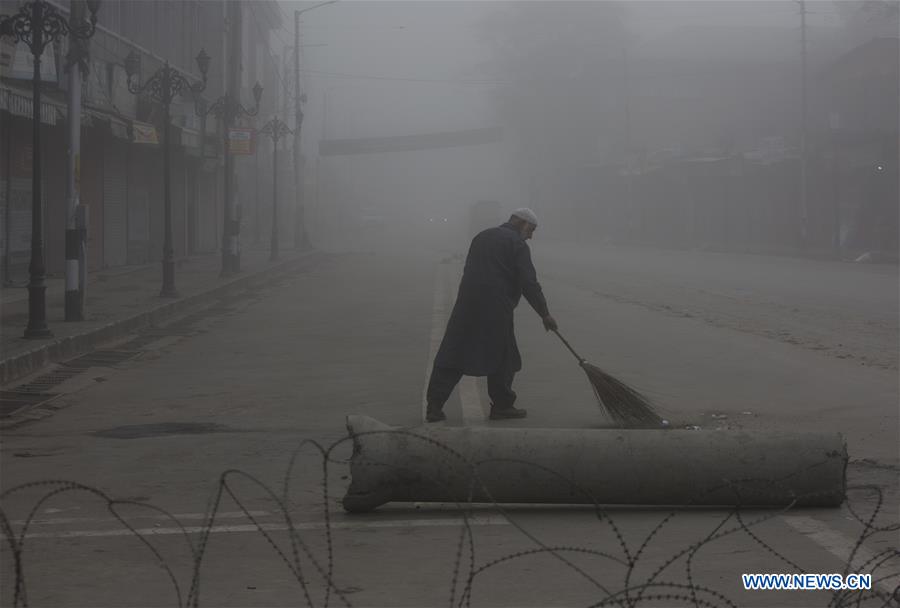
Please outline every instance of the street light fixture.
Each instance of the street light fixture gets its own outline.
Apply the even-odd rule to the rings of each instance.
[[[222,247],[222,276],[230,276],[240,271],[240,256],[238,244],[239,232],[239,220],[235,213],[232,197],[231,179],[232,175],[232,160],[230,150],[229,132],[236,119],[243,116],[254,116],[258,114],[263,88],[258,82],[252,88],[255,105],[252,109],[247,109],[227,92],[208,107],[202,99],[198,99],[194,109],[197,115],[204,118],[211,114],[222,120],[224,144],[224,225]]]
[[[133,94],[138,95],[146,93],[149,97],[162,104],[164,109],[164,133],[163,137],[164,169],[164,239],[162,264],[163,274],[163,281],[160,297],[178,297],[174,281],[174,256],[172,236],[172,223],[170,183],[170,105],[176,96],[188,92],[196,95],[205,90],[210,59],[202,48],[196,59],[203,81],[191,84],[179,70],[171,67],[168,61],[141,85],[140,78],[141,58],[132,50],[124,61],[127,78],[127,88]]]
[[[278,142],[282,137],[295,132],[276,116],[262,126],[261,133],[270,136],[273,141],[273,208],[270,256],[271,261],[277,260],[279,247],[278,242],[278,216],[277,212],[278,208],[277,201],[278,183],[277,178],[278,156]]]
[[[33,56],[32,101],[33,150],[32,159],[32,212],[31,255],[29,267],[29,319],[23,337],[38,339],[53,336],[46,322],[46,267],[44,253],[41,172],[40,128],[41,120],[41,58],[46,47],[67,35],[84,40],[91,38],[96,30],[97,14],[100,4],[100,0],[91,0],[87,3],[91,14],[89,22],[71,23],[58,12],[56,8],[44,0],[34,0],[24,4],[18,13],[0,19],[0,35],[14,38],[16,42],[25,42]]]

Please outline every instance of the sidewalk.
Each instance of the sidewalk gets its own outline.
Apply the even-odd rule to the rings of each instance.
[[[179,260],[176,267],[175,282],[179,298],[160,298],[159,293],[162,281],[161,263],[101,270],[90,274],[88,282],[84,322],[65,322],[64,280],[60,278],[47,279],[47,321],[53,336],[47,339],[33,340],[22,338],[28,319],[28,293],[25,287],[11,287],[0,289],[0,385],[4,385],[52,362],[85,352],[98,345],[157,322],[188,308],[220,297],[230,290],[244,287],[265,275],[282,270],[306,256],[309,252],[283,251],[279,260],[270,263],[268,250],[242,251],[242,271],[233,277],[220,278],[221,254],[212,253]]]

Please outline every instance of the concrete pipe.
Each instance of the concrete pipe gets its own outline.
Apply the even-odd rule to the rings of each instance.
[[[392,428],[368,416],[347,416],[347,426],[354,445],[351,466],[352,481],[342,503],[347,512],[366,512],[390,501],[510,503],[667,505],[671,506],[838,507],[845,497],[847,452],[843,435],[836,433],[755,432],[729,431],[507,428],[426,426],[410,429]]]

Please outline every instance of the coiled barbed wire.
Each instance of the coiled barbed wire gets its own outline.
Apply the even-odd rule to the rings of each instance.
[[[445,462],[448,478],[427,480],[445,490],[459,474],[467,475],[468,495],[449,502],[462,517],[448,592],[449,608],[473,605],[475,582],[497,567],[539,555],[549,555],[591,585],[600,594],[590,607],[613,606],[632,608],[651,603],[700,607],[738,606],[721,591],[694,583],[694,565],[702,549],[723,538],[742,533],[769,554],[801,573],[807,572],[800,564],[775,549],[752,529],[791,510],[802,496],[795,496],[788,504],[748,520],[740,507],[740,488],[749,482],[777,486],[786,480],[723,480],[722,486],[734,490],[738,506],[730,508],[702,538],[674,551],[641,580],[637,580],[637,567],[661,531],[685,511],[677,508],[666,513],[634,547],[628,543],[611,513],[587,490],[558,472],[536,463],[514,459],[493,459],[475,462],[433,438],[402,429],[363,431],[338,439],[327,447],[314,440],[303,440],[292,453],[282,481],[280,495],[255,476],[234,468],[222,472],[207,505],[199,538],[195,538],[173,514],[150,503],[113,498],[96,487],[67,480],[42,480],[22,484],[0,493],[0,530],[12,553],[15,578],[13,605],[28,607],[25,548],[28,531],[39,510],[51,500],[69,492],[85,493],[100,500],[115,519],[147,548],[156,563],[162,567],[173,587],[177,607],[200,607],[201,568],[223,499],[228,496],[269,544],[301,588],[306,606],[330,606],[333,597],[347,608],[354,606],[345,591],[337,585],[330,482],[333,466],[346,466],[350,460],[334,457],[336,451],[359,437],[382,434],[399,435],[431,445]],[[479,473],[488,464],[515,463],[566,482],[572,490],[592,504],[596,519],[610,529],[616,541],[607,547],[547,545],[512,516],[508,509],[494,500]],[[883,571],[900,556],[897,548],[884,549],[856,566],[854,562],[866,540],[876,535],[898,531],[900,524],[877,525],[884,503],[883,487],[870,484],[848,487],[847,511],[862,529],[843,568],[844,577],[852,571],[872,573],[873,589],[866,591],[833,591],[827,607],[900,606],[900,586],[891,593],[878,589],[878,583],[896,578],[897,573]],[[291,482],[302,451],[310,449],[319,457],[325,555],[316,554],[290,514],[298,506],[291,499]],[[161,552],[120,513],[125,506],[149,509],[172,521],[180,531],[191,554],[190,584],[185,594],[174,566],[166,561]],[[478,563],[472,521],[476,509],[471,500],[477,493],[489,497],[486,508],[498,513],[535,547],[516,551]],[[283,549],[265,525],[252,513],[237,487],[239,481],[248,482],[275,503],[287,529],[290,550]],[[584,555],[602,559],[606,565],[624,569],[620,587],[612,590],[586,568],[576,564],[566,555]],[[6,511],[6,501],[20,493],[38,488],[47,490],[36,500],[18,532]],[[859,492],[876,498],[870,515],[862,516],[850,495]],[[684,557],[685,582],[662,579],[663,574]],[[409,469],[357,457],[355,466],[386,467],[400,473]],[[314,601],[310,571],[325,588],[321,604]]]

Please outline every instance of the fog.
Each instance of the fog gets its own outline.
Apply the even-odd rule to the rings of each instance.
[[[308,99],[303,137],[311,228],[323,244],[344,245],[387,225],[408,236],[433,227],[422,224],[434,219],[465,226],[471,205],[481,200],[499,200],[504,212],[529,205],[547,218],[541,234],[546,238],[626,240],[687,247],[726,245],[726,230],[734,232],[760,196],[794,201],[787,210],[741,241],[745,249],[845,246],[849,250],[896,249],[895,237],[871,234],[871,215],[890,220],[896,197],[896,177],[886,177],[876,193],[857,176],[862,166],[896,165],[896,144],[897,62],[888,43],[862,59],[838,60],[874,40],[896,40],[896,2],[809,2],[804,28],[796,2],[339,2],[302,14],[302,84]],[[746,163],[728,185],[728,217],[712,219],[706,235],[695,223],[667,239],[658,234],[683,206],[705,204],[697,199],[722,197],[702,183],[689,204],[658,181],[661,174],[673,184],[686,181],[685,162],[715,158],[711,172],[728,173],[727,161]],[[320,141],[432,134],[491,127],[503,128],[499,141],[474,145],[323,157],[318,148]],[[831,172],[835,148],[844,180],[839,201],[824,202],[823,179]],[[846,144],[839,135],[865,132],[870,142]],[[784,184],[774,191],[758,191],[776,172]],[[308,3],[282,3],[286,13],[312,6]],[[805,47],[807,92],[804,112],[802,55]],[[882,64],[869,75],[860,71],[867,61]],[[287,27],[272,40],[290,41],[293,32]]]
[[[0,0],[0,553],[2,606],[273,606],[292,605],[545,607],[620,605],[888,606],[900,596],[897,522],[900,415],[900,277],[898,273],[898,1],[552,1]],[[796,594],[764,587],[790,579]]]

